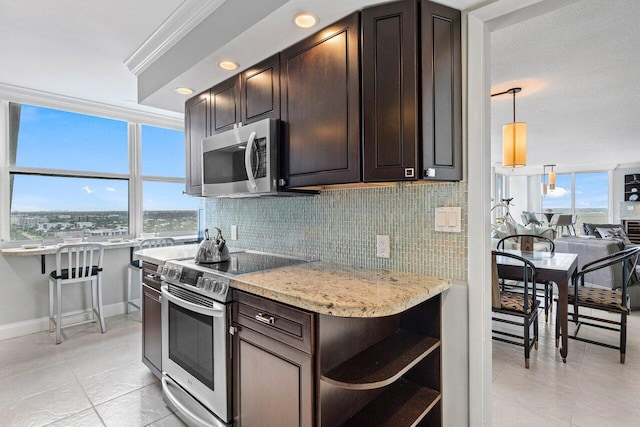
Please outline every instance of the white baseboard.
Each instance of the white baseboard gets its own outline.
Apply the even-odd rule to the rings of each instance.
[[[0,325],[0,341],[40,332],[48,330],[49,324],[49,318],[46,317],[34,319],[2,325]],[[126,302],[121,302],[109,305],[103,307],[103,315],[106,318],[126,313]],[[77,312],[65,313],[64,316],[85,315],[88,320],[88,315],[81,313],[83,312],[75,311]]]

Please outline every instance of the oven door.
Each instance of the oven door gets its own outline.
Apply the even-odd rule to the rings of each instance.
[[[163,281],[162,292],[162,360],[163,376],[167,376],[223,421],[228,423],[231,417],[230,380],[230,350],[228,334],[228,319],[226,306],[211,299],[178,286],[170,285]],[[179,400],[172,403],[179,411],[194,404],[188,402],[179,402],[180,394],[172,391],[165,380],[163,382],[163,392],[172,400]]]
[[[268,193],[276,190],[277,163],[275,146],[277,142],[275,121],[268,119],[205,138],[202,142],[202,166],[203,196],[227,196],[231,195]]]

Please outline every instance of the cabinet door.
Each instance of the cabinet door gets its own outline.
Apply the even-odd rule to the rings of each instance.
[[[300,427],[313,425],[313,403],[312,360],[311,356],[243,326],[238,326],[238,331],[234,338],[234,395],[235,425],[249,427],[255,426],[268,427]]]
[[[156,290],[146,285],[143,285],[142,312],[142,360],[152,371],[159,379],[162,371],[162,359],[161,355],[162,345],[161,316],[161,310],[160,293]]]
[[[208,90],[187,101],[185,105],[185,129],[186,151],[186,193],[190,195],[199,196],[202,194],[202,178],[201,161],[202,151],[201,140],[206,137],[210,136],[209,124],[210,104],[210,95]]]
[[[405,0],[362,10],[362,17],[363,141],[363,181],[383,181],[416,180],[418,173],[418,158],[417,51],[417,3],[413,0]]]
[[[423,177],[427,179],[440,180],[462,180],[462,135],[461,52],[461,37],[460,12],[456,10],[429,2],[423,1],[421,5],[422,51],[422,100],[423,134]]]
[[[281,53],[282,112],[284,140],[283,168],[287,186],[292,187],[358,182],[360,178],[360,89],[358,49],[359,16],[357,12],[287,49]]]
[[[240,77],[237,75],[215,86],[210,89],[211,95],[211,113],[210,118],[211,122],[210,126],[211,134],[215,134],[232,129],[236,123],[240,122]]]
[[[243,124],[246,124],[268,118],[275,119],[280,119],[280,58],[278,53],[264,61],[244,71],[241,75],[241,120]]]

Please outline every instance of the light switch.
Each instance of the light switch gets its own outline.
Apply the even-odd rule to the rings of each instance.
[[[439,207],[435,209],[435,231],[448,232],[461,232],[461,207]]]

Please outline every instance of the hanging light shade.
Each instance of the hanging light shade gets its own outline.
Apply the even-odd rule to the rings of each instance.
[[[556,166],[554,165],[550,165],[551,169],[551,170],[549,173],[549,189],[551,190],[555,190],[556,180],[556,172],[552,169]]]
[[[503,150],[502,163],[503,167],[513,167],[511,168],[526,166],[526,151],[527,125],[523,122],[516,122],[515,109],[515,94],[521,91],[521,88],[513,88],[503,92],[490,95],[495,96],[506,94],[513,94],[513,122],[503,126]]]
[[[547,165],[543,165],[543,172],[541,186],[541,193],[543,197],[547,195],[548,193],[548,187],[546,181],[547,176],[546,169]]]

